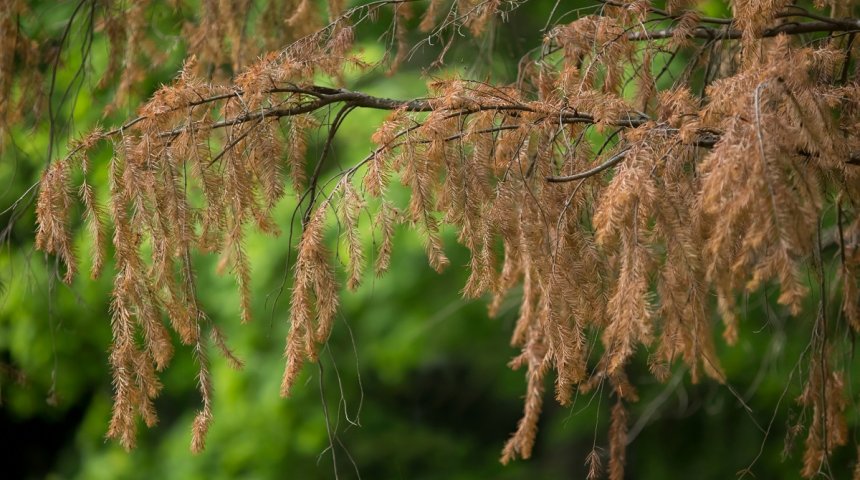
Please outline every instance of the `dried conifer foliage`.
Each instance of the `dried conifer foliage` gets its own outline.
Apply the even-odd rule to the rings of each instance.
[[[714,328],[730,346],[738,339],[738,296],[770,286],[778,289],[777,303],[793,315],[812,319],[803,394],[796,400],[806,411],[804,477],[826,471],[829,454],[849,441],[845,417],[853,403],[844,389],[846,333],[860,330],[860,86],[853,67],[860,20],[849,18],[854,2],[818,2],[808,10],[784,1],[730,1],[733,17],[705,17],[693,2],[606,1],[548,28],[530,55],[521,60],[517,83],[500,84],[457,77],[430,80],[422,99],[395,100],[319,84],[322,77],[341,85],[345,69],[392,69],[405,63],[422,37],[406,28],[415,23],[426,39],[466,42],[486,34],[524,2],[504,0],[379,1],[348,10],[333,0],[323,12],[307,0],[268,3],[282,15],[264,47],[287,44],[253,62],[233,11],[244,9],[248,1],[204,1],[199,23],[187,26],[192,55],[176,80],[160,89],[122,128],[95,131],[71,146],[69,155],[52,163],[44,174],[38,199],[38,247],[63,259],[66,282],[77,272],[69,210],[80,201],[94,249],[93,276],[100,274],[108,241],[114,245],[111,364],[116,398],[108,435],[133,448],[138,416],[151,426],[157,419],[152,402],[161,389],[157,373],[168,365],[173,351],[169,328],[197,353],[203,407],[194,423],[192,449],[201,450],[211,417],[206,335],[235,366],[241,366],[197,301],[192,251],[217,252],[223,269],[234,273],[241,296],[241,321],[250,320],[250,271],[243,243],[249,227],[278,235],[272,209],[284,195],[296,195],[303,219],[296,255],[281,394],[288,397],[304,364],[314,361],[331,331],[341,284],[355,290],[365,277],[366,258],[375,258],[375,275],[387,270],[395,225],[403,224],[423,235],[429,265],[439,271],[449,266],[440,234],[442,225],[453,225],[472,256],[463,296],[490,298],[490,315],[514,289],[523,293],[511,343],[522,350],[509,365],[526,373],[524,416],[502,451],[502,462],[531,456],[548,376],[554,380],[555,399],[565,406],[578,393],[604,385],[615,397],[609,429],[609,479],[623,478],[629,406],[638,396],[624,370],[638,357],[663,382],[674,366],[685,364],[693,381],[726,381],[715,351]],[[343,119],[356,109],[389,109],[390,115],[372,136],[377,148],[331,178],[323,176],[327,150]],[[389,56],[380,65],[366,65],[357,54],[353,33],[378,17],[391,20]],[[87,176],[89,151],[105,141],[113,145],[108,203],[101,206]],[[105,30],[128,61],[138,46],[134,11],[147,2],[131,2],[129,9],[106,19]],[[322,159],[307,166],[308,133],[321,127],[319,111],[334,108]],[[349,256],[341,272],[323,235],[337,221]],[[357,223],[364,210],[373,213],[377,252],[368,252]],[[237,73],[229,80],[203,76],[201,64],[230,63]],[[397,205],[390,193],[396,179],[412,193],[407,205]],[[603,468],[594,451],[587,460],[594,476]],[[136,79],[124,72],[118,96]],[[74,171],[83,171],[84,183],[72,184]],[[688,62],[685,68],[668,67],[678,57]]]

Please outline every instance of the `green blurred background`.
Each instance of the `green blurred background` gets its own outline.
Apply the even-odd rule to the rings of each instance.
[[[521,415],[525,378],[505,365],[518,352],[508,345],[519,302],[510,297],[498,318],[488,319],[485,301],[463,301],[458,293],[467,278],[468,255],[448,229],[444,241],[453,265],[441,276],[428,267],[419,238],[405,229],[397,233],[391,271],[383,278],[367,280],[357,293],[344,293],[339,319],[317,365],[308,365],[289,399],[279,398],[289,291],[278,296],[290,247],[286,236],[273,238],[251,233],[246,247],[252,263],[255,321],[239,325],[238,297],[232,277],[215,275],[215,257],[200,255],[195,259],[202,304],[213,320],[229,335],[229,343],[247,366],[235,372],[213,351],[214,419],[203,454],[189,452],[191,421],[199,403],[191,350],[181,347],[162,377],[165,387],[157,402],[159,425],[141,429],[138,448],[129,453],[105,438],[112,396],[108,364],[110,273],[95,281],[82,274],[69,288],[48,275],[56,261],[33,250],[35,218],[31,207],[12,224],[9,210],[0,219],[11,227],[0,252],[0,440],[5,478],[363,478],[367,479],[460,478],[585,478],[584,459],[594,446],[606,447],[610,399],[605,391],[578,397],[572,407],[558,407],[549,388],[533,459],[502,466],[498,461],[501,448]],[[627,478],[731,478],[754,461],[755,478],[797,478],[805,431],[786,450],[787,434],[802,412],[794,403],[803,373],[794,367],[808,341],[816,308],[811,302],[801,318],[791,318],[772,302],[774,288],[745,298],[740,341],[731,349],[717,340],[730,385],[692,384],[681,367],[666,384],[658,384],[645,368],[646,351],[630,369],[631,380],[641,387],[641,401],[631,407]],[[155,1],[146,12],[152,39],[170,59],[150,73],[122,110],[101,118],[114,91],[95,88],[107,59],[107,43],[96,34],[83,76],[77,75],[87,28],[84,21],[74,24],[62,54],[52,103],[58,112],[55,152],[63,153],[66,140],[101,123],[112,127],[133,114],[135,106],[178,71],[186,50],[176,35],[184,17],[194,15],[194,6],[177,12]],[[481,40],[466,39],[447,56],[447,71],[502,83],[515,80],[517,59],[537,44],[554,2],[531,1]],[[50,134],[44,117],[30,116],[14,129],[0,161],[0,210],[5,210],[31,186],[45,166]],[[397,99],[424,95],[427,78],[421,71],[438,54],[438,45],[421,49],[394,77],[381,70],[349,74],[345,86]],[[344,123],[335,142],[331,166],[353,164],[372,148],[368,139],[387,112],[354,111]],[[30,1],[30,15],[19,20],[22,28],[54,49],[77,2]],[[356,42],[369,60],[382,58],[384,47],[378,42],[390,19],[384,13],[378,22],[358,29]],[[104,148],[94,154],[92,178],[104,197],[110,151]],[[842,447],[833,458],[834,473],[846,475],[854,461],[854,447]],[[276,211],[286,231],[296,199],[289,194]],[[563,2],[553,19],[574,8],[596,9],[594,2]],[[80,233],[76,240],[83,271],[91,243]],[[326,133],[324,127],[313,140],[309,155],[317,155]],[[709,14],[725,14],[726,7],[717,2],[703,6]],[[51,63],[40,63],[48,85]],[[839,366],[852,372],[853,356]],[[684,68],[683,54],[670,69]],[[846,377],[852,400],[854,375]]]

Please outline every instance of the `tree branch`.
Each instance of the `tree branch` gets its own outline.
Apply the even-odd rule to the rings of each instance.
[[[795,35],[809,33],[852,32],[860,31],[860,20],[854,19],[839,20],[831,19],[832,20],[797,23],[788,23],[769,28],[763,31],[760,36],[763,38],[776,36],[780,34]],[[725,40],[742,38],[743,32],[736,29],[725,29],[703,26],[699,25],[688,34],[688,38]],[[678,29],[673,27],[664,29],[649,31],[631,31],[626,36],[629,41],[647,41],[672,38]]]

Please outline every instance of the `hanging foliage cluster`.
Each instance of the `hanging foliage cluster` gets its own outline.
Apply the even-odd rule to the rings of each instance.
[[[201,450],[212,413],[206,335],[237,368],[241,364],[198,302],[192,258],[195,252],[215,252],[235,278],[241,295],[241,321],[250,320],[251,275],[244,243],[249,227],[278,236],[273,209],[286,194],[298,198],[302,224],[294,265],[282,395],[288,397],[303,366],[314,361],[332,329],[341,284],[354,291],[366,278],[369,257],[376,276],[387,271],[397,224],[421,232],[430,266],[438,272],[449,266],[439,229],[450,224],[471,254],[464,297],[489,297],[491,316],[512,292],[523,292],[511,343],[522,351],[509,365],[526,373],[524,416],[502,450],[502,462],[531,456],[548,376],[554,379],[555,400],[567,406],[575,394],[606,385],[613,395],[608,473],[615,480],[623,477],[629,403],[637,400],[636,387],[624,372],[644,351],[653,377],[666,382],[674,365],[685,364],[692,381],[726,381],[715,347],[715,319],[722,322],[722,340],[730,345],[738,341],[738,295],[777,285],[777,303],[793,316],[812,319],[804,391],[796,401],[808,410],[802,475],[809,478],[824,470],[831,451],[849,442],[846,416],[857,400],[847,397],[842,356],[851,350],[846,332],[860,331],[860,91],[854,59],[860,20],[850,18],[853,1],[821,1],[808,10],[786,1],[744,0],[729,3],[734,17],[705,17],[694,2],[603,1],[589,14],[563,17],[519,63],[518,81],[507,85],[461,77],[430,77],[423,99],[393,100],[343,88],[346,69],[395,69],[407,62],[418,38],[442,40],[441,65],[451,44],[487,34],[525,1],[501,0],[377,1],[348,10],[334,0],[321,12],[312,1],[268,1],[258,40],[247,39],[235,13],[248,8],[248,0],[202,1],[200,23],[184,28],[191,55],[175,81],[159,89],[123,127],[95,131],[78,141],[43,173],[38,200],[38,247],[63,259],[66,282],[77,272],[70,212],[80,202],[93,247],[92,276],[100,275],[110,241],[114,259],[110,362],[114,378],[114,407],[108,435],[132,448],[138,416],[151,426],[157,419],[152,403],[161,388],[157,372],[168,366],[173,350],[169,328],[196,353],[203,406],[194,423],[192,449]],[[110,2],[93,2],[107,11],[103,26],[114,47],[107,76],[123,65],[117,99],[141,76],[140,48],[139,1],[120,11]],[[331,177],[324,163],[341,123],[355,108],[391,111],[373,136],[374,150]],[[356,30],[383,16],[391,21],[389,54],[382,64],[366,64],[353,42]],[[102,206],[90,181],[88,152],[107,141],[112,147],[108,203]],[[320,111],[335,110],[317,163],[308,161],[309,132],[322,128]],[[347,254],[342,272],[323,238],[336,219]],[[373,253],[358,220],[364,211],[373,216]],[[409,189],[409,203],[397,204],[394,181]],[[595,451],[588,459],[596,476],[601,464]],[[225,63],[234,74],[211,74]],[[250,62],[258,48],[272,51]],[[79,170],[84,183],[71,182]]]

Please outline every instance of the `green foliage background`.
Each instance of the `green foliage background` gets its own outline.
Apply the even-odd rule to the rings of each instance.
[[[69,288],[50,276],[56,261],[33,251],[34,216],[31,208],[11,226],[8,242],[0,250],[0,364],[0,438],[8,459],[2,469],[14,478],[252,478],[368,478],[584,478],[584,460],[593,445],[605,446],[609,407],[605,392],[579,396],[571,408],[560,408],[548,393],[534,458],[504,467],[497,462],[501,448],[520,416],[525,380],[504,366],[517,351],[507,345],[519,303],[510,298],[498,319],[489,319],[483,302],[462,301],[458,290],[466,283],[468,258],[450,230],[444,238],[453,264],[442,276],[428,268],[420,241],[412,232],[398,231],[390,274],[378,279],[367,278],[358,293],[343,295],[340,319],[318,365],[307,366],[291,399],[279,398],[283,344],[288,327],[289,275],[284,275],[290,247],[287,234],[276,239],[253,233],[246,247],[252,263],[255,319],[251,325],[239,325],[238,297],[232,277],[215,275],[215,259],[201,255],[195,259],[203,305],[247,366],[236,372],[212,351],[216,416],[203,454],[194,457],[189,451],[191,421],[199,402],[191,351],[180,347],[171,366],[162,375],[165,387],[157,403],[161,423],[152,429],[141,428],[138,448],[130,453],[104,439],[111,406],[110,372],[108,368],[110,272],[96,281],[80,275]],[[783,456],[786,433],[800,413],[794,403],[803,373],[794,367],[808,341],[815,309],[811,303],[801,318],[788,318],[763,291],[746,299],[739,343],[731,348],[719,345],[731,387],[707,383],[692,385],[682,369],[666,384],[656,384],[640,361],[630,376],[641,389],[642,401],[632,406],[632,440],[628,452],[629,478],[730,478],[753,462],[756,478],[794,478],[799,470],[803,431]],[[57,147],[62,154],[64,141],[101,123],[112,127],[133,114],[135,105],[172,77],[181,65],[185,49],[174,35],[185,12],[172,12],[159,1],[147,13],[158,47],[169,53],[169,63],[153,71],[125,108],[103,119],[101,113],[113,94],[95,87],[106,64],[107,44],[96,35],[82,84],[76,76],[85,30],[77,24],[64,48],[52,102],[58,109]],[[536,45],[553,2],[530,2],[475,47],[461,48],[448,56],[448,70],[500,82],[513,80],[520,55]],[[46,162],[50,131],[44,113],[15,128],[0,163],[0,211],[11,205],[36,181]],[[439,46],[421,50],[395,77],[379,71],[353,73],[346,86],[393,99],[420,96],[426,91],[421,69],[434,58]],[[347,118],[336,140],[332,165],[350,165],[370,151],[370,136],[387,112],[356,111]],[[22,28],[43,38],[59,38],[75,3],[34,1]],[[377,40],[387,24],[384,18],[357,33],[367,59],[380,59],[385,49]],[[93,159],[95,184],[105,186],[110,152],[102,148]],[[835,472],[846,473],[854,461],[851,448],[842,448],[834,457]],[[277,208],[282,229],[288,233],[295,199],[292,195]],[[80,234],[76,241],[84,272],[90,243]],[[326,132],[323,128],[309,154],[316,155]],[[61,101],[61,92],[70,87],[75,101]],[[716,3],[707,7],[717,14],[726,7]],[[16,371],[27,375],[24,383],[16,382]],[[51,63],[44,62],[47,86]],[[8,210],[2,217],[4,227],[11,219]],[[328,232],[334,245],[337,231]]]

